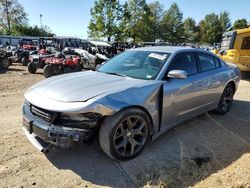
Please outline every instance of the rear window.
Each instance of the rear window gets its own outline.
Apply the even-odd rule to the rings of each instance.
[[[241,49],[246,50],[250,50],[250,36],[248,37],[244,37],[243,40]]]
[[[213,57],[211,55],[205,54],[198,54],[198,56],[200,64],[201,70],[202,72],[211,70],[216,68],[217,67],[217,63],[219,62],[215,62]]]

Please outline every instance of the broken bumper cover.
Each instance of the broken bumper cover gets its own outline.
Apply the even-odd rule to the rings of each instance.
[[[39,150],[45,153],[47,149],[50,145],[57,146],[64,149],[71,147],[73,143],[77,142],[81,143],[85,140],[88,140],[91,136],[91,130],[80,129],[78,128],[73,128],[65,127],[57,125],[50,125],[49,123],[40,121],[35,119],[32,115],[26,113],[24,114],[23,115],[23,129],[29,141]]]

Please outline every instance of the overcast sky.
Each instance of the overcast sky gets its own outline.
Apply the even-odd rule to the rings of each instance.
[[[54,33],[59,36],[75,36],[83,38],[87,38],[87,29],[90,18],[90,9],[94,4],[94,0],[18,0],[24,6],[25,10],[28,14],[29,22],[32,25],[36,25],[40,26],[40,14],[43,14],[42,20],[43,24],[49,26]],[[250,0],[228,0],[230,1],[222,0],[159,0],[164,5],[166,10],[174,2],[176,2],[180,8],[183,13],[184,18],[189,17],[193,17],[197,22],[202,19],[203,19],[206,14],[213,12],[218,13],[224,10],[230,11],[230,17],[232,21],[241,18],[245,18],[250,22]],[[153,2],[153,0],[148,0],[148,2]],[[123,2],[126,0],[122,0]]]

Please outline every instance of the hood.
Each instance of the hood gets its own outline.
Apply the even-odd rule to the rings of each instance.
[[[127,77],[124,77],[97,72],[91,71],[85,71],[87,72],[82,72],[67,74],[62,75],[49,78],[38,83],[31,87],[25,94],[25,98],[29,101],[39,100],[39,98],[45,98],[58,101],[65,102],[75,102],[86,101],[97,96],[108,93],[112,93],[128,89],[128,88],[135,87],[143,85],[149,81],[145,80],[135,79]]]

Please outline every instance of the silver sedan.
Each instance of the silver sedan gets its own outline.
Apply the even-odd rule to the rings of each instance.
[[[107,155],[116,160],[127,160],[135,157],[142,151],[146,144],[182,121],[186,120],[208,111],[214,111],[220,114],[225,114],[230,110],[233,100],[233,96],[237,89],[240,78],[240,70],[235,66],[224,62],[216,56],[206,51],[196,49],[177,47],[148,47],[129,50],[113,58],[104,64],[96,71],[89,71],[56,76],[37,83],[25,93],[25,101],[23,107],[23,129],[30,141],[39,149],[45,152],[52,145],[64,148],[68,148],[75,144],[91,139],[94,135],[99,135],[100,146]]]

